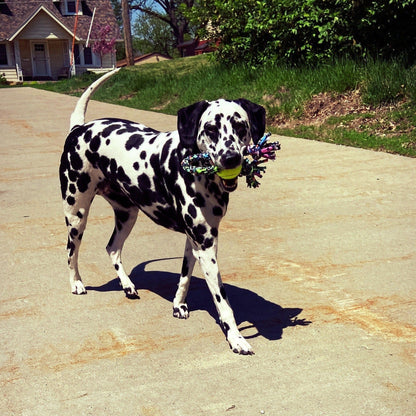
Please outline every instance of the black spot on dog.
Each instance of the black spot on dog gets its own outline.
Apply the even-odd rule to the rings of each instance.
[[[160,167],[159,158],[157,154],[153,154],[150,158],[150,164],[155,173],[159,174],[160,172]]]
[[[117,170],[117,180],[124,184],[129,184],[131,183],[131,179],[130,178],[125,172],[122,166],[119,166]]]
[[[69,205],[73,205],[75,204],[75,200],[74,197],[70,196],[68,196],[66,200]]]
[[[70,161],[72,169],[77,170],[81,170],[83,166],[83,163],[81,158],[78,152],[71,152],[70,155]]]
[[[121,125],[119,124],[110,124],[109,126],[102,130],[102,137],[105,138],[106,138],[111,135],[111,133],[115,131],[116,130],[120,129]],[[105,124],[104,122],[103,124]]]
[[[125,145],[126,150],[128,150],[128,151],[134,148],[137,149],[143,144],[144,140],[142,136],[138,134],[132,134],[134,135],[130,136]]]
[[[83,215],[79,210],[76,215],[77,215],[78,218],[82,219],[83,217]]]
[[[139,187],[140,188],[143,190],[146,190],[150,188],[151,187],[151,183],[149,178],[146,174],[142,174],[137,178]]]
[[[89,143],[91,140],[92,136],[92,132],[91,130],[87,130],[84,135],[84,139],[85,143]]]
[[[191,216],[187,214],[185,214],[184,218],[185,222],[188,227],[192,227],[193,225],[193,220]]]
[[[231,135],[230,138],[224,142],[224,143],[227,148],[230,148],[231,146],[235,141],[233,137]]]
[[[133,164],[133,168],[137,171],[139,170],[139,164],[140,163],[136,162]]]
[[[205,200],[201,193],[197,192],[194,199],[193,200],[194,205],[198,207],[204,207],[205,205]]]
[[[191,216],[191,217],[195,219],[197,215],[197,212],[195,206],[191,204],[191,205],[188,206],[188,212]]]
[[[172,143],[172,139],[169,139],[165,144],[163,147],[161,154],[160,163],[162,165],[164,164],[169,154],[169,150]]]
[[[203,247],[202,247],[204,250],[209,248],[213,246],[214,242],[213,238],[205,238],[203,245]]]
[[[115,179],[116,179],[117,173],[117,163],[115,159],[113,157],[110,161],[110,166],[109,164],[110,172],[111,176]]]
[[[220,295],[216,294],[215,297],[218,303],[222,302],[221,301],[221,299]]]
[[[69,188],[68,188],[70,193],[75,194],[76,192],[76,187],[72,182],[69,186]]]
[[[142,151],[140,154],[140,157],[143,161],[145,159],[147,154],[146,155],[146,151]]]
[[[205,225],[201,224],[197,225],[199,226],[194,227],[194,233],[197,234],[204,235],[207,231],[207,229]]]
[[[90,162],[92,166],[96,168],[98,164],[99,158],[99,154],[96,152],[92,152],[88,150],[86,150],[85,154],[89,162]]]
[[[186,257],[184,257],[182,265],[181,275],[183,276],[187,276],[188,274],[189,269],[188,265],[188,261]]]
[[[88,188],[89,182],[90,184],[91,179],[89,174],[84,172],[85,173],[81,173],[77,181],[78,190],[81,192],[85,192]]]
[[[77,171],[73,170],[69,170],[68,172],[68,176],[70,181],[75,182],[79,176],[79,173]]]
[[[101,139],[99,135],[97,135],[93,137],[90,143],[90,149],[92,152],[96,152],[99,150],[101,143]]]
[[[110,162],[109,158],[105,156],[101,156],[98,161],[98,166],[104,174],[107,170],[109,166]]]
[[[68,237],[67,248],[68,251],[69,249],[69,256],[72,256],[75,249],[75,244],[71,241],[70,241]]]
[[[218,206],[214,206],[213,208],[213,212],[214,216],[221,216],[223,215],[223,211],[222,208]]]

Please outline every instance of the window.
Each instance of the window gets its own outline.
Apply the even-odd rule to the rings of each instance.
[[[7,53],[6,44],[0,44],[0,65],[8,65]]]
[[[91,47],[84,47],[84,61],[85,65],[92,65],[93,61],[92,60],[92,54]]]
[[[91,47],[83,47],[79,44],[75,44],[74,47],[74,61],[76,65],[92,65],[93,63],[93,59]]]
[[[80,51],[79,46],[80,45],[76,44],[74,46],[74,61],[76,65],[80,65],[81,64],[80,59]]]
[[[77,1],[75,0],[65,0],[65,8],[64,8],[66,16],[67,15],[72,15],[76,14],[76,5]],[[82,2],[79,2],[79,7],[78,14],[82,14]]]

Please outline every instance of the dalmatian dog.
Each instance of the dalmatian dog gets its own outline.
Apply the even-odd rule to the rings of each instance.
[[[127,297],[137,297],[136,289],[123,267],[121,259],[122,247],[136,221],[139,210],[156,223],[169,229],[185,234],[186,241],[181,273],[177,290],[173,302],[173,316],[180,319],[188,319],[189,313],[186,298],[195,262],[198,260],[219,315],[219,319],[232,351],[241,354],[252,354],[252,348],[239,331],[222,282],[217,259],[218,233],[220,222],[226,212],[230,193],[237,188],[237,178],[223,180],[216,174],[201,175],[188,173],[181,166],[181,161],[189,155],[204,152],[208,153],[212,164],[221,169],[234,169],[242,164],[244,148],[252,141],[256,144],[265,132],[265,109],[245,99],[208,101],[202,101],[179,110],[177,123],[178,131],[160,132],[135,122],[113,118],[105,118],[85,123],[85,113],[90,96],[104,81],[114,74],[116,70],[106,74],[92,84],[81,96],[71,117],[70,131],[65,143],[59,170],[65,218],[68,231],[68,263],[72,293],[80,295],[86,293],[78,268],[78,254],[90,207],[94,197],[98,194],[107,200],[114,210],[115,227],[107,246],[107,250]]]

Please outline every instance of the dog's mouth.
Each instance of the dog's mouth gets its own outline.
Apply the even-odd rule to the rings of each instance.
[[[223,189],[227,192],[232,192],[236,190],[238,185],[238,177],[236,177],[232,179],[227,179],[219,178],[221,179],[221,183],[223,187]]]

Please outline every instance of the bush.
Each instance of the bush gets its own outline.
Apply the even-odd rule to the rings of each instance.
[[[285,62],[295,65],[304,63],[316,64],[341,56],[366,58],[373,56],[387,59],[401,55],[407,56],[410,64],[416,58],[416,32],[413,25],[416,20],[415,0],[242,0],[202,0],[197,2],[188,17],[193,21],[210,30],[202,29],[201,37],[216,37],[221,39],[221,46],[217,55],[223,62],[230,63],[245,62],[254,67],[270,61],[277,63]]]

